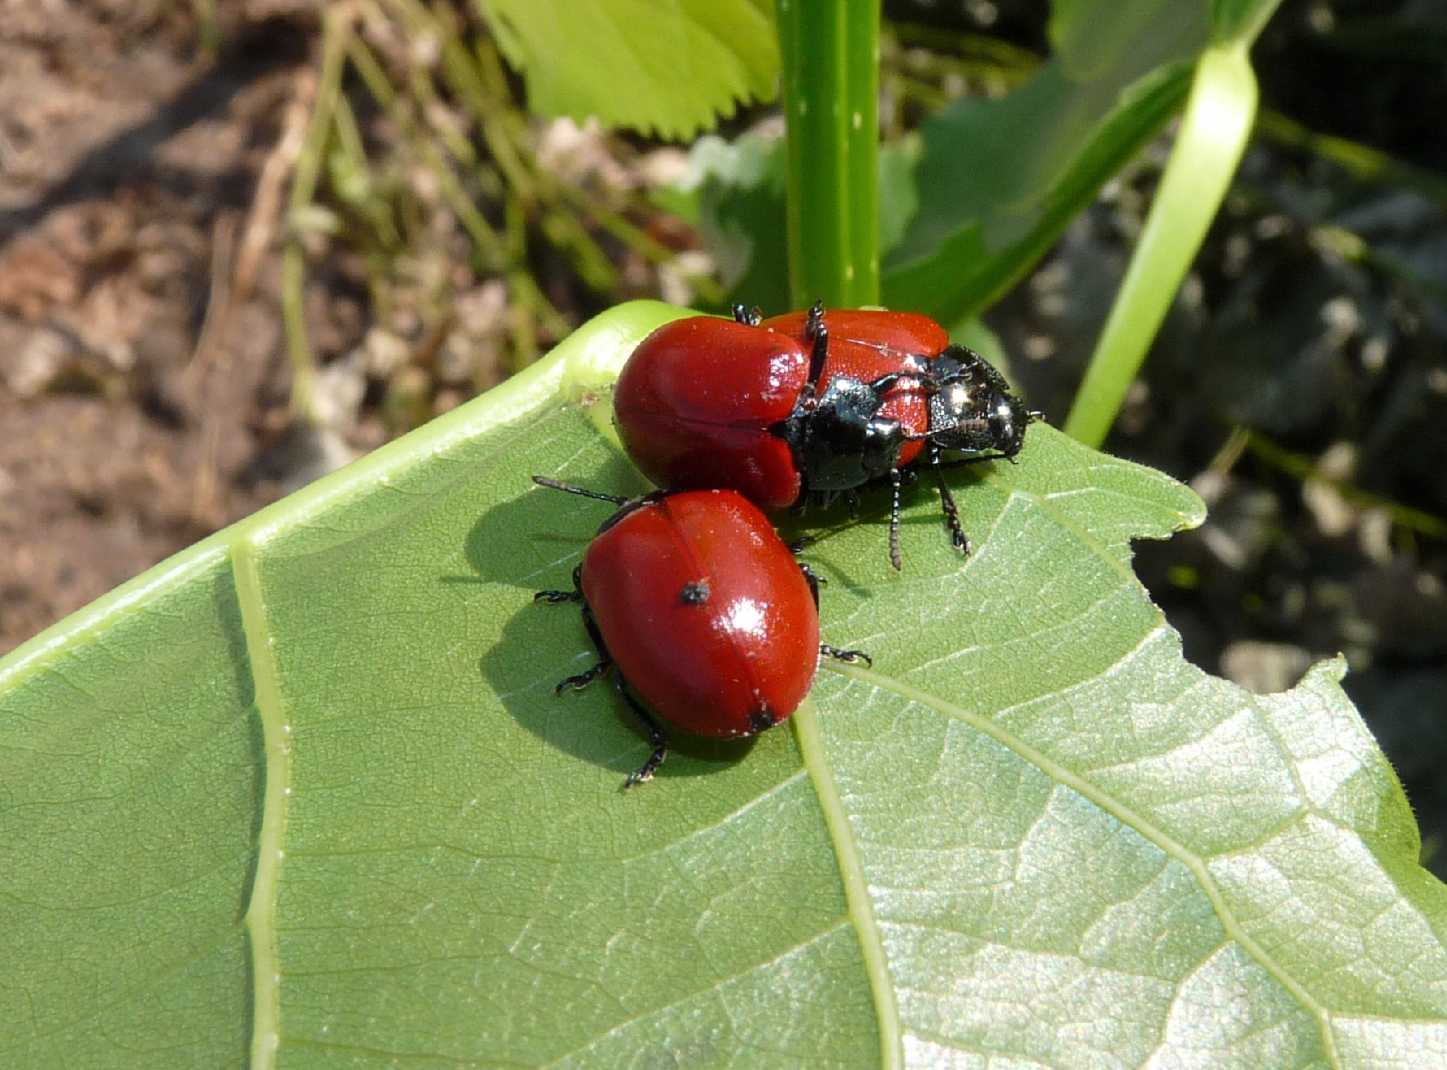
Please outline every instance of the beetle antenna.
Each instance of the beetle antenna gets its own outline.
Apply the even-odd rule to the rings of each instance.
[[[609,502],[621,506],[628,504],[634,500],[627,497],[607,494],[595,491],[542,476],[534,475],[531,479],[538,485],[576,495]]]

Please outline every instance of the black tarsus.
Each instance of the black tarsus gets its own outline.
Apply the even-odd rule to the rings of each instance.
[[[820,606],[819,587],[828,581],[818,576],[807,563],[800,561],[798,565],[808,585],[817,612]]]
[[[661,726],[631,693],[621,673],[614,672],[614,688],[630,707],[644,726],[654,750],[643,765],[629,775],[622,786],[626,790],[651,779],[667,756],[667,738]]]
[[[581,612],[586,629],[601,659],[586,672],[566,678],[555,687],[555,694],[560,695],[565,691],[582,689],[600,676],[615,668],[613,660],[581,591],[581,565],[573,571],[574,592],[554,591],[539,592],[534,599],[550,603],[573,601],[584,603]],[[625,790],[652,778],[667,753],[667,737],[660,725],[631,693],[621,672],[615,670],[612,674],[615,688],[643,724],[653,750],[646,762],[627,777],[623,786]],[[553,483],[540,481],[541,485],[552,487]],[[557,489],[569,489],[564,485]]]
[[[559,683],[554,689],[555,695],[562,695],[565,690],[580,690],[608,671],[613,665],[612,659],[603,641],[590,608],[584,601],[582,612],[584,624],[600,658],[599,662],[583,673],[568,677]],[[579,591],[579,601],[583,600]]]
[[[555,695],[560,695],[569,690],[582,690],[594,680],[608,672],[612,665],[612,661],[604,660],[599,662],[583,673],[570,676],[559,682],[554,689]]]
[[[581,563],[573,571],[572,575],[573,589],[568,591],[560,590],[546,590],[535,593],[534,600],[555,604],[566,602],[583,602],[583,596],[581,586]]]
[[[942,460],[942,451],[937,443],[931,442],[929,446],[929,456],[932,469],[936,477],[940,494],[941,504],[954,548],[968,555],[970,547],[968,538],[963,530],[955,500],[945,478]]]
[[[857,650],[836,648],[828,644],[820,643],[820,656],[822,656],[852,664],[862,662],[868,666],[872,667],[872,659],[867,653]]]

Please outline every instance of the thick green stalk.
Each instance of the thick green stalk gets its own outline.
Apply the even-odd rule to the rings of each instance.
[[[1253,126],[1258,94],[1244,39],[1207,49],[1199,61],[1178,136],[1138,245],[1064,428],[1067,433],[1087,445],[1098,446],[1104,439],[1194,256],[1228,189]]]
[[[820,298],[830,305],[853,306],[877,303],[879,291],[878,200],[877,165],[880,10],[877,0],[776,0],[782,63],[782,82],[788,141],[787,216],[791,297],[799,307]]]

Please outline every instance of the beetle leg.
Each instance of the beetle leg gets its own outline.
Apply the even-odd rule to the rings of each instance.
[[[555,686],[555,694],[560,695],[566,690],[580,690],[605,673],[612,667],[613,662],[599,631],[590,609],[584,601],[582,612],[583,621],[591,639],[598,652],[600,659],[596,664],[583,673],[568,677]],[[575,584],[579,583],[581,566],[574,572]],[[581,591],[579,587],[578,600],[582,600]]]
[[[954,548],[965,554],[969,554],[970,546],[969,541],[963,530],[954,498],[945,478],[941,458],[941,447],[932,441],[929,445],[930,461],[937,480],[941,499],[941,504]]]
[[[939,462],[938,467],[943,470],[964,467],[969,465],[1009,459],[1009,455],[1002,452],[984,452],[965,457],[961,457]]]
[[[820,656],[853,664],[861,662],[872,667],[872,658],[862,651],[857,650],[836,648],[828,644],[820,643]]]
[[[930,381],[924,376],[907,372],[901,373],[891,373],[871,381],[867,385],[876,396],[881,395],[896,386],[902,381],[912,386],[928,389]]]
[[[667,755],[667,738],[661,726],[631,693],[621,673],[614,673],[614,686],[621,697],[625,700],[644,726],[654,750],[645,763],[627,777],[624,784],[625,790],[643,782],[650,780]]]
[[[821,328],[823,324],[824,308],[822,300],[816,300],[806,314],[806,319],[804,331],[806,339],[812,339]]]
[[[819,606],[819,587],[827,583],[825,579],[817,575],[807,563],[800,561],[798,565],[809,587],[814,604],[817,612]]]
[[[574,587],[573,591],[547,590],[536,592],[533,600],[556,604],[567,602],[583,602],[583,596],[581,586],[581,564],[575,567],[572,576]]]
[[[666,756],[667,740],[662,728],[630,692],[621,673],[616,671],[613,675],[615,688],[642,722],[654,749],[648,760],[625,780],[625,789],[650,779]],[[555,693],[560,695],[567,689],[581,689],[613,668],[613,662],[590,608],[583,602],[582,615],[586,629],[600,657],[599,662],[583,673],[568,677],[556,686]],[[581,565],[574,570],[575,592],[541,592],[538,597],[545,595],[561,595],[558,599],[546,598],[546,601],[583,601],[581,591]]]
[[[554,691],[557,696],[568,690],[580,690],[584,688],[594,680],[608,671],[612,664],[611,660],[602,660],[583,673],[567,677],[556,685]]]
[[[730,307],[735,322],[747,326],[758,326],[762,319],[762,311],[758,306],[748,307],[741,303],[735,303]]]
[[[892,492],[889,531],[889,548],[890,562],[896,571],[902,570],[902,557],[900,549],[899,532],[901,513],[901,492],[903,477],[899,468],[891,468],[889,475]]]
[[[801,392],[801,401],[805,398],[812,399],[817,395],[819,383],[827,360],[828,340],[828,329],[824,322],[824,312],[822,302],[816,301],[809,311],[805,326],[805,336],[811,343],[810,362],[808,376]]]

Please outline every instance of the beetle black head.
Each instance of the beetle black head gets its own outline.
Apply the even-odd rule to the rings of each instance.
[[[929,376],[933,389],[930,400],[929,440],[946,449],[969,452],[997,451],[1003,457],[1013,457],[1021,449],[1027,424],[1040,416],[1026,407],[999,372],[981,356],[966,347],[954,345],[947,348],[930,363]]]

